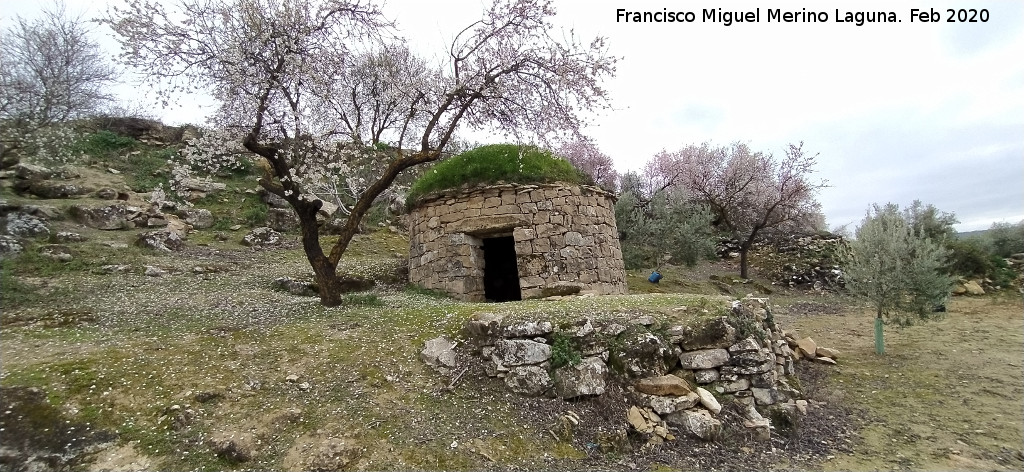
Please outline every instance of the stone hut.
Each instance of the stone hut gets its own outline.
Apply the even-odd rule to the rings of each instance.
[[[466,301],[508,301],[575,293],[626,294],[625,273],[614,214],[614,195],[597,187],[559,183],[543,184],[499,184],[450,190],[418,200],[410,214],[410,251],[409,282],[431,289],[439,290]]]

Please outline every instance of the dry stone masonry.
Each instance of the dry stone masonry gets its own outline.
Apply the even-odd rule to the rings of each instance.
[[[723,403],[737,402],[746,427],[755,430],[759,437],[769,437],[771,424],[757,409],[782,408],[793,414],[806,404],[792,382],[795,377],[794,362],[804,358],[834,365],[837,351],[817,346],[813,340],[782,332],[773,320],[768,299],[749,297],[732,302],[730,310],[716,312],[706,308],[680,307],[665,318],[625,313],[597,318],[583,316],[571,321],[523,320],[490,313],[476,313],[464,325],[465,344],[441,338],[428,341],[420,357],[437,370],[449,374],[458,369],[455,358],[479,357],[486,375],[501,380],[511,391],[524,395],[575,399],[603,395],[614,383],[624,388],[633,406],[627,411],[626,420],[635,430],[669,441],[680,432],[713,441],[723,429],[719,416]],[[456,357],[453,349],[460,345],[468,352]]]
[[[500,184],[445,192],[420,201],[410,214],[410,281],[426,288],[444,291],[459,299],[470,301],[496,300],[502,301],[579,293],[622,294],[626,292],[625,274],[614,216],[614,196],[598,187],[555,184],[534,185]]]

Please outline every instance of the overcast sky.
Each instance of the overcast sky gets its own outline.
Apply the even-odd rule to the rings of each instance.
[[[607,84],[615,109],[598,117],[589,133],[622,171],[640,168],[655,153],[707,141],[720,145],[742,140],[755,149],[782,155],[786,143],[803,141],[805,150],[819,154],[816,176],[832,185],[818,195],[830,226],[860,222],[870,204],[891,202],[906,206],[916,198],[958,216],[961,231],[989,228],[994,221],[1024,221],[1024,2],[1018,0],[905,2],[901,1],[602,1],[555,0],[557,25],[572,28],[583,37],[607,36],[611,53],[621,58],[616,77]],[[450,38],[479,15],[487,2],[479,0],[443,1],[389,0],[383,8],[423,55],[443,54]],[[693,11],[695,23],[617,23],[618,8],[634,11]],[[704,8],[739,12],[760,9],[759,23],[702,22]],[[769,10],[827,12],[828,22],[781,23],[768,20]],[[900,22],[863,24],[835,21],[849,11],[893,11]],[[154,112],[171,123],[202,122],[203,108],[193,106]],[[987,22],[949,24],[947,9],[987,9]],[[32,2],[1,0],[4,26],[12,14],[32,16],[39,7]],[[95,16],[105,10],[105,0],[69,0],[70,11]],[[938,11],[940,22],[911,22],[912,7]]]

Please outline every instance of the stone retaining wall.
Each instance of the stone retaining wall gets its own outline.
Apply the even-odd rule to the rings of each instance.
[[[490,237],[511,236],[514,240],[519,283],[522,299],[575,293],[622,294],[626,292],[625,274],[614,216],[614,196],[598,187],[555,184],[535,185],[504,184],[448,192],[421,202],[410,214],[410,281],[426,288],[444,291],[457,298],[469,301],[484,301],[484,263],[483,240]]]
[[[723,426],[717,416],[724,402],[738,402],[748,428],[755,428],[762,437],[769,435],[770,423],[756,408],[784,408],[793,411],[807,407],[791,380],[795,378],[794,361],[804,358],[834,364],[837,351],[816,347],[810,337],[799,340],[781,332],[773,320],[768,299],[749,297],[734,301],[726,312],[700,307],[678,307],[667,316],[621,314],[599,319],[583,316],[569,322],[534,319],[509,321],[497,314],[477,313],[465,325],[464,332],[472,353],[482,360],[487,375],[502,380],[509,389],[523,395],[556,397],[566,399],[603,395],[613,382],[624,388],[634,406],[626,417],[636,430],[669,439],[671,429],[679,429],[707,440],[715,439]],[[424,361],[442,371],[456,369],[453,343],[442,337],[429,341],[422,354]]]

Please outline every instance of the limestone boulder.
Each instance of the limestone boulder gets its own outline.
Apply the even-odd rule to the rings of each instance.
[[[711,415],[707,410],[697,408],[673,413],[665,417],[665,421],[669,424],[675,426],[692,435],[705,441],[712,441],[718,438],[722,431],[722,423]]]
[[[548,372],[547,365],[523,365],[510,368],[505,374],[504,380],[507,386],[513,391],[520,394],[532,396],[539,396],[544,394],[550,390],[554,384],[553,380]]]
[[[45,199],[64,199],[87,194],[91,192],[91,189],[70,183],[46,180],[38,181],[27,181],[16,183],[16,190],[36,196]]]
[[[528,340],[522,340],[516,339],[512,340],[502,339],[495,343],[492,357],[496,364],[504,366],[515,366],[539,364],[548,361],[551,357],[551,346],[546,344]]]
[[[579,397],[600,395],[604,393],[606,388],[606,379],[608,372],[607,366],[601,359],[593,357],[587,357],[577,364],[564,366],[555,370],[554,392],[556,396],[565,399],[570,399]]]
[[[443,373],[448,373],[457,366],[457,357],[454,348],[456,344],[446,337],[442,336],[427,341],[420,353],[421,360],[431,367]]]
[[[680,368],[695,370],[702,369],[709,369],[725,365],[730,359],[729,353],[726,349],[718,348],[716,349],[707,349],[683,352],[679,356]]]
[[[274,246],[279,244],[283,241],[282,236],[280,233],[268,227],[258,227],[249,232],[246,236],[243,237],[242,244],[251,247],[259,247]]]
[[[299,228],[299,218],[291,208],[270,208],[267,213],[266,223],[268,227],[280,232],[289,232]]]
[[[729,323],[727,317],[719,317],[696,326],[683,326],[669,332],[672,342],[677,343],[686,351],[706,349],[728,348],[736,342],[736,328]]]
[[[501,325],[504,317],[495,313],[483,312],[473,313],[470,318],[464,325],[464,332],[472,337],[485,338],[493,337],[498,335],[501,329]]]
[[[29,180],[45,180],[50,178],[54,175],[54,171],[46,167],[20,162],[12,167],[16,177],[20,179]]]
[[[721,405],[711,392],[701,387],[697,387],[696,392],[698,394],[701,405],[708,410],[716,414],[720,412],[722,407]]]
[[[72,205],[69,210],[70,215],[74,221],[96,229],[107,230],[118,230],[128,228],[128,221],[126,217],[126,206],[119,204],[112,205],[97,207],[91,207],[83,205]]]
[[[315,283],[296,280],[289,277],[279,277],[274,280],[273,284],[275,288],[285,291],[294,295],[303,296],[318,296],[318,287]]]
[[[94,194],[95,197],[104,200],[114,200],[118,199],[119,194],[117,190],[109,187],[104,187],[97,190]]]
[[[661,415],[666,415],[692,408],[700,403],[700,398],[698,394],[694,392],[687,393],[689,394],[678,396],[659,396],[645,395],[646,403],[656,412]]]
[[[805,337],[797,341],[797,348],[801,355],[808,358],[812,359],[816,357],[817,345],[813,339],[809,337]]]
[[[11,213],[4,218],[0,219],[3,223],[3,232],[17,238],[33,238],[48,237],[50,234],[50,230],[43,219],[24,213]]]
[[[691,393],[691,389],[687,382],[683,379],[671,374],[661,376],[644,378],[639,380],[635,385],[635,389],[639,392],[650,395],[665,396],[679,396]]]
[[[140,233],[135,242],[135,246],[168,252],[172,252],[179,251],[185,248],[185,243],[181,236],[175,232],[167,230],[157,230]]]
[[[551,322],[547,321],[521,321],[508,324],[502,328],[502,335],[507,338],[533,338],[547,335],[553,333],[553,326]]]
[[[206,229],[212,227],[215,221],[211,212],[207,209],[196,209],[190,208],[179,211],[178,217],[184,218],[184,221],[195,229]]]
[[[964,289],[968,295],[973,295],[977,296],[986,294],[980,283],[976,280],[972,280],[963,284]]]
[[[627,376],[635,378],[666,375],[670,368],[669,360],[673,360],[671,348],[658,337],[648,332],[639,332],[632,335],[626,335],[620,349],[613,350],[611,354],[613,364],[620,365]]]

